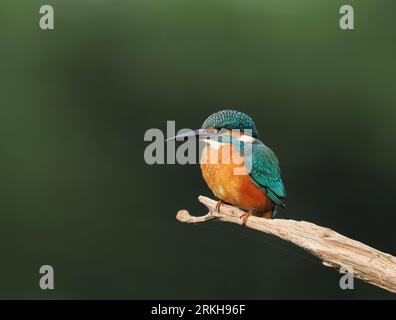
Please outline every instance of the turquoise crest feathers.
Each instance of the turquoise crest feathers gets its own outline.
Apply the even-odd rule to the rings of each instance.
[[[202,125],[202,130],[210,127],[219,128],[224,128],[230,130],[234,129],[247,130],[251,130],[253,138],[259,138],[259,133],[254,122],[252,118],[245,114],[241,112],[233,110],[223,110],[215,113],[210,116],[206,119]]]

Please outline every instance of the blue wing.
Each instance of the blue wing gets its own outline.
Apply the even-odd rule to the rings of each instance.
[[[276,204],[285,208],[287,203],[284,201],[286,194],[281,177],[281,172],[277,158],[273,151],[257,139],[252,145],[251,151],[253,155],[245,154],[245,164],[251,165],[250,170],[250,177],[257,186],[266,193],[269,198]]]

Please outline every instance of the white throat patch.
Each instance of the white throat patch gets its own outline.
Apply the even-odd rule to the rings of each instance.
[[[240,141],[248,143],[253,143],[255,140],[255,138],[251,136],[247,135],[242,135],[237,139]]]

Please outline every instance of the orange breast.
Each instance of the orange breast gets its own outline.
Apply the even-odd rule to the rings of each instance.
[[[223,201],[239,207],[249,209],[260,209],[260,211],[266,211],[271,210],[274,206],[273,202],[267,197],[265,193],[256,186],[251,179],[248,172],[243,165],[243,157],[233,150],[233,146],[227,144],[217,150],[212,147],[206,146],[202,153],[201,162],[201,169],[205,181],[216,197]]]

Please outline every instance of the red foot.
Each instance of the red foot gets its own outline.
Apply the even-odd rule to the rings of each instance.
[[[249,217],[251,216],[253,212],[251,211],[249,211],[247,212],[243,214],[242,214],[240,218],[243,219],[242,222],[242,226],[245,226]]]
[[[219,200],[216,205],[216,210],[219,214],[220,212],[220,208],[224,203],[220,200]]]

